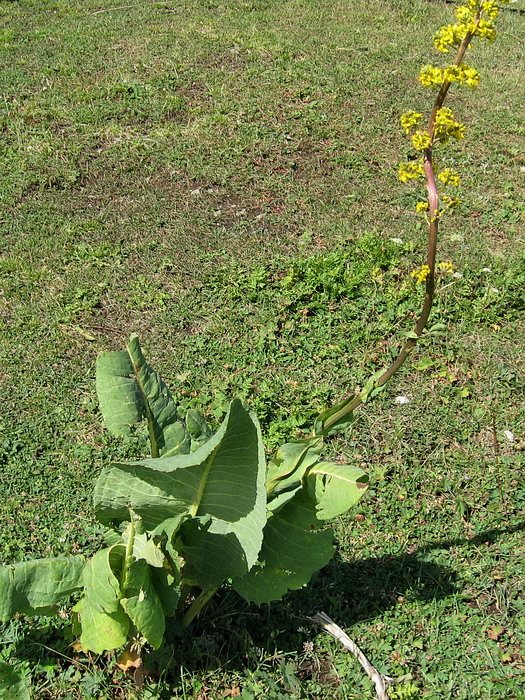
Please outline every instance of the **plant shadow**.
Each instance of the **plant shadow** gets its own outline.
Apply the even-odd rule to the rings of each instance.
[[[242,664],[250,655],[249,649],[255,649],[259,655],[263,652],[269,655],[300,650],[306,642],[320,633],[308,619],[310,615],[323,611],[342,627],[348,629],[360,621],[373,619],[408,598],[419,600],[441,599],[457,593],[456,576],[451,569],[420,558],[415,554],[387,555],[345,562],[337,555],[305,588],[290,593],[281,601],[259,607],[247,604],[233,592],[226,592],[194,630],[197,639],[200,634],[206,637],[205,650],[210,651],[214,639],[222,645],[216,656],[217,666]]]
[[[226,590],[218,596],[186,635],[180,636],[175,626],[167,624],[166,643],[158,650],[149,654],[144,661],[152,680],[161,680],[173,692],[181,682],[181,668],[188,672],[237,672],[241,674],[266,666],[282,666],[287,655],[300,656],[305,645],[322,633],[308,618],[318,612],[324,612],[346,631],[363,620],[371,620],[406,601],[442,600],[462,592],[455,570],[432,560],[434,550],[446,550],[458,546],[496,543],[499,538],[525,528],[524,522],[509,528],[488,530],[472,538],[431,542],[410,553],[388,554],[346,562],[338,555],[304,588],[289,594],[282,601],[259,607],[245,603],[234,591]],[[37,624],[30,630],[19,630],[13,651],[16,657],[36,664],[50,652],[65,665],[84,666],[70,657],[73,638],[66,635],[57,645],[56,629],[51,621],[48,625]],[[107,665],[108,678],[115,672],[111,655],[97,661]],[[94,659],[85,659],[83,663],[91,664]]]
[[[525,529],[525,522],[508,528],[488,530],[472,538],[462,538],[431,542],[410,553],[388,554],[345,562],[337,555],[305,588],[288,594],[282,601],[259,607],[247,604],[233,591],[225,592],[196,624],[190,637],[177,641],[174,662],[191,668],[228,669],[243,670],[265,655],[296,653],[302,649],[305,643],[322,633],[308,620],[309,616],[322,611],[331,617],[338,625],[347,630],[361,621],[373,619],[406,601],[421,601],[442,600],[462,592],[455,570],[432,560],[434,550],[445,550],[459,546],[495,543],[501,536]]]

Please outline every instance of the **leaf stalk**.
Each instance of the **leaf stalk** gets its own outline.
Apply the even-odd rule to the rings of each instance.
[[[218,590],[217,586],[212,588],[204,589],[200,594],[193,602],[181,620],[181,626],[185,629],[190,626],[193,621],[201,612]]]

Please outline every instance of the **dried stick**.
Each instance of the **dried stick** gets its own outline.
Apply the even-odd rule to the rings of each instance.
[[[382,675],[373,667],[357,644],[327,615],[323,611],[307,618],[312,622],[315,623],[341,643],[341,644],[355,656],[375,686],[377,696],[379,700],[389,700],[385,685],[393,679]]]

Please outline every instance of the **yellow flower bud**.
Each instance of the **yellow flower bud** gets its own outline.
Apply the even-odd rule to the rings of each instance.
[[[460,186],[460,177],[458,173],[454,170],[450,168],[446,168],[439,173],[438,178],[445,184],[456,186]]]
[[[416,112],[411,110],[401,115],[400,120],[401,125],[407,134],[418,124],[422,117],[422,114]]]
[[[432,141],[429,133],[425,131],[416,131],[411,138],[413,146],[418,150],[424,150],[432,145]]]
[[[425,176],[423,160],[417,161],[403,162],[398,165],[398,177],[401,182],[407,182],[413,179],[424,179]]]
[[[427,278],[430,273],[430,268],[428,265],[424,265],[420,268],[418,268],[411,273],[411,277],[415,279],[417,283],[421,283],[425,282]]]

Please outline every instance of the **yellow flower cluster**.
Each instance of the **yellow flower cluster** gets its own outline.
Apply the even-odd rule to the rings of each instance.
[[[430,148],[432,144],[432,140],[430,135],[427,131],[423,131],[419,130],[414,133],[411,137],[412,143],[415,149],[420,150],[425,150],[426,148]]]
[[[460,186],[460,177],[458,173],[454,170],[450,168],[445,168],[439,173],[438,178],[445,184],[456,186]]]
[[[434,38],[435,48],[447,54],[451,47],[460,48],[456,62],[441,67],[427,64],[420,71],[419,80],[422,85],[441,89],[436,104],[441,105],[450,85],[454,83],[463,84],[474,89],[479,83],[480,77],[478,71],[460,60],[473,37],[478,36],[492,42],[496,35],[494,21],[498,15],[500,6],[514,0],[464,0],[456,10],[456,22],[441,28]],[[464,138],[466,129],[464,124],[456,120],[450,108],[441,106],[434,114],[428,131],[421,128],[422,114],[413,110],[406,111],[400,118],[401,126],[410,138],[413,146],[423,156],[421,151],[425,151],[424,157],[417,160],[400,163],[398,167],[398,177],[403,183],[412,180],[425,179],[425,158],[431,163],[430,149],[437,144],[445,144],[452,139],[459,140]],[[457,196],[443,195],[440,199],[440,207],[430,213],[432,221],[459,205],[461,201]],[[459,173],[451,168],[445,168],[439,172],[436,167],[432,166],[437,177],[443,184],[458,187],[461,182]],[[411,274],[419,282],[424,282],[428,274],[427,265]],[[430,211],[429,202],[420,200],[415,206],[415,212],[426,214]]]
[[[454,82],[465,83],[468,87],[472,88],[476,87],[479,83],[480,76],[477,70],[463,63],[457,66],[453,65],[446,67],[444,71],[444,79],[448,82]]]
[[[421,69],[419,77],[420,82],[426,87],[430,87],[439,86],[444,82],[443,71],[441,68],[437,67],[427,64]]]
[[[461,204],[461,200],[456,196],[442,195],[441,200],[444,206],[444,211],[450,211],[456,208]]]
[[[490,42],[494,41],[496,34],[495,26],[493,20],[489,19],[488,20],[480,19],[477,25],[472,33],[486,39]]]
[[[468,0],[465,4],[457,8],[456,15],[458,22],[441,28],[434,38],[434,45],[439,51],[447,53],[450,47],[458,47],[466,36],[478,36],[492,42],[496,35],[494,21],[499,13],[499,6],[511,0]]]
[[[434,45],[436,49],[444,53],[448,53],[450,47],[458,47],[462,41],[472,28],[472,23],[467,24],[462,22],[458,24],[443,26],[434,37]]]
[[[425,86],[430,87],[439,86],[445,82],[452,82],[464,83],[470,88],[476,87],[479,83],[479,73],[476,69],[472,68],[466,64],[462,63],[459,65],[449,65],[442,69],[431,65],[427,65],[422,68],[419,77],[420,82]]]
[[[407,182],[414,179],[424,179],[425,176],[423,160],[403,162],[398,165],[398,177],[401,182]]]
[[[430,273],[430,268],[428,265],[424,265],[420,268],[418,268],[411,273],[411,277],[415,279],[417,283],[421,283],[425,282],[427,278]]]
[[[486,0],[481,3],[481,8],[483,13],[492,20],[496,19],[499,13],[499,9],[498,3],[493,0]],[[500,0],[501,2],[505,0]]]
[[[452,263],[448,262],[440,262],[438,265],[438,269],[446,274],[452,274],[456,270],[455,269]]]
[[[405,131],[408,135],[413,127],[417,126],[423,115],[412,110],[411,110],[401,115],[400,120],[401,126]]]
[[[459,122],[455,121],[451,108],[443,107],[436,112],[434,134],[435,139],[441,143],[447,143],[452,138],[458,140],[464,138],[466,126]]]

